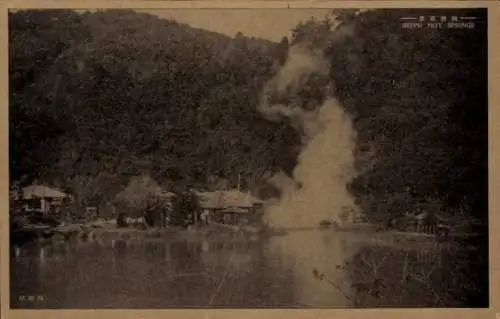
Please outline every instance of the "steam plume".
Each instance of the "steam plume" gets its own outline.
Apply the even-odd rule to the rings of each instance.
[[[299,46],[292,46],[289,51],[287,59],[284,65],[274,77],[269,81],[264,90],[259,108],[262,113],[272,120],[280,117],[287,117],[302,136],[302,149],[291,178],[282,173],[277,174],[270,180],[281,192],[281,197],[278,201],[267,206],[266,213],[269,224],[274,227],[307,227],[316,226],[323,220],[338,220],[342,206],[348,206],[353,207],[354,203],[353,199],[347,190],[346,185],[354,175],[354,161],[353,152],[355,144],[355,135],[351,120],[334,97],[328,96],[320,107],[312,111],[308,111],[297,105],[272,104],[272,96],[294,95],[306,82],[313,75],[327,76],[329,65],[321,54]]]

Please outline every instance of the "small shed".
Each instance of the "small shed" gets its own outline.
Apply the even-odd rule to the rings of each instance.
[[[440,219],[437,214],[428,212],[429,211],[425,211],[415,216],[416,224],[417,222],[417,231],[419,232],[434,233],[438,224],[440,220]]]
[[[22,189],[22,193],[19,200],[22,200],[22,205],[25,211],[33,211],[45,213],[49,211],[51,207],[58,206],[62,205],[65,201],[73,199],[71,195],[54,188],[44,185],[31,185]]]

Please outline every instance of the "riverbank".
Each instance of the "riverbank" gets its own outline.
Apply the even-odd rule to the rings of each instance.
[[[146,227],[142,225],[131,225],[127,227],[118,228],[114,220],[98,220],[82,224],[62,224],[55,227],[30,225],[11,231],[11,243],[19,246],[28,241],[64,241],[75,237],[106,242],[127,241],[188,240],[212,239],[229,240],[236,238],[241,239],[255,240],[268,237],[283,236],[290,232],[308,231],[312,229],[272,229],[250,225],[240,226],[221,224],[212,224],[186,228],[176,227],[158,228]],[[387,247],[410,249],[417,249],[432,248],[436,246],[444,247],[457,241],[456,235],[443,238],[423,233],[417,233],[390,231],[377,231],[368,226],[364,227],[339,228],[321,227],[316,229],[323,232],[336,232],[341,233],[351,243],[362,245],[366,244]]]
[[[422,237],[415,237],[409,243],[408,238],[398,243],[390,242],[377,238],[363,242],[350,262],[342,266],[350,275],[352,279],[356,306],[369,308],[386,307],[457,307],[464,303],[466,299],[478,293],[480,289],[477,284],[476,274],[470,272],[478,262],[471,257],[474,253],[476,247],[466,247],[458,240],[450,238],[443,242],[426,240]]]
[[[128,227],[122,227],[118,228],[115,223],[107,221],[95,221],[90,223],[80,224],[62,224],[55,227],[39,225],[30,225],[17,229],[11,231],[11,244],[19,246],[29,242],[58,242],[68,240],[72,238],[78,238],[86,240],[97,240],[102,242],[133,241],[181,240],[218,239],[224,240],[231,238],[256,239],[264,234],[261,228],[253,226],[238,226],[219,224],[215,224],[185,228],[177,227],[158,228],[154,227],[145,227],[137,225],[132,225]]]
[[[392,231],[374,232],[337,231],[343,242],[342,246],[349,251],[357,252],[341,264],[319,267],[314,267],[313,274],[316,279],[337,288],[347,296],[354,306],[363,308],[398,307],[457,307],[465,303],[468,298],[472,298],[476,295],[481,294],[481,289],[478,285],[479,281],[476,273],[471,273],[469,269],[474,269],[486,261],[478,261],[473,257],[478,248],[466,242],[462,239],[475,234],[458,234],[444,238],[428,234]],[[347,273],[349,284],[346,288],[336,279],[341,272]]]

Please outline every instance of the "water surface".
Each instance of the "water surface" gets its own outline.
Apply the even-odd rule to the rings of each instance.
[[[369,307],[410,306],[461,306],[457,300],[442,294],[443,298],[435,297],[442,290],[453,290],[455,285],[462,285],[452,273],[444,253],[403,252],[389,248],[377,248],[361,245],[345,234],[328,230],[291,231],[287,235],[257,240],[230,238],[219,240],[197,238],[172,241],[161,239],[146,242],[136,241],[110,243],[73,241],[49,245],[31,244],[23,246],[11,259],[11,308],[144,308],[227,307],[247,308],[304,307],[327,308],[362,306]],[[429,272],[431,281],[443,283],[431,289],[438,291],[431,294],[430,288],[415,280],[406,281],[406,272]],[[360,283],[369,283],[379,277],[385,283],[378,294],[372,288],[360,290]]]

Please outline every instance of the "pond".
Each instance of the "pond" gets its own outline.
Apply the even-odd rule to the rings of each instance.
[[[352,236],[327,230],[290,231],[286,235],[257,240],[238,238],[228,238],[221,240],[199,238],[170,241],[163,239],[134,242],[121,241],[112,243],[73,240],[52,245],[27,244],[11,253],[11,307],[48,309],[123,308],[145,309],[226,307],[241,308],[284,308],[307,307],[322,308],[416,306],[464,306],[464,301],[445,293],[450,290],[455,291],[464,283],[449,271],[449,252],[441,251],[422,254],[422,250],[408,251],[384,247],[372,247],[362,240],[353,240]],[[436,277],[440,284],[429,288],[428,282],[435,283]]]

